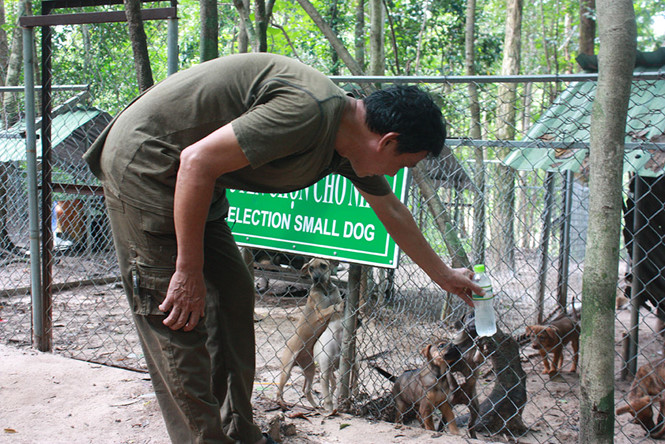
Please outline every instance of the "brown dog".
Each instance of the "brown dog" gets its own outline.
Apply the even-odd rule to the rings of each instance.
[[[665,413],[665,361],[661,361],[657,365],[647,364],[640,367],[637,372],[631,385],[630,391],[628,395],[628,405],[621,407],[616,410],[616,414],[619,415],[626,413],[631,413],[634,418],[634,422],[640,424],[651,438],[661,438],[665,436],[665,428],[663,416]],[[654,423],[653,416],[653,410],[654,406],[659,408],[657,423]]]
[[[421,369],[407,370],[400,377],[395,377],[386,371],[374,366],[377,371],[394,383],[392,393],[396,408],[396,423],[402,423],[405,414],[411,410],[415,410],[418,414],[419,418],[425,429],[430,430],[435,430],[433,413],[435,409],[439,409],[442,415],[442,420],[448,424],[449,431],[454,434],[460,433],[456,424],[451,402],[453,392],[457,387],[456,381],[449,372],[448,363],[444,356],[447,344],[443,341],[436,344],[429,344],[421,351],[426,360],[426,364]]]
[[[531,340],[531,346],[538,351],[543,359],[544,367],[543,374],[556,374],[560,369],[563,359],[563,351],[566,344],[571,343],[573,351],[573,361],[569,372],[576,372],[578,362],[578,358],[580,327],[578,322],[574,322],[568,315],[562,315],[557,318],[547,325],[531,325],[526,327],[526,332]],[[548,359],[548,352],[553,354],[551,365]]]
[[[480,409],[477,391],[477,381],[479,377],[480,369],[480,365],[484,362],[484,358],[478,349],[474,340],[465,329],[461,329],[455,336],[451,343],[446,344],[443,355],[448,364],[449,370],[449,374],[454,378],[456,373],[462,375],[463,379],[460,384],[456,380],[451,384],[454,388],[452,392],[452,399],[450,402],[453,406],[458,405],[466,405],[469,409],[468,431],[471,438],[476,438],[476,422],[478,421]]]
[[[311,389],[315,371],[313,352],[314,345],[326,328],[333,314],[344,312],[344,302],[336,285],[331,282],[331,263],[324,259],[314,258],[304,265],[302,270],[311,276],[313,283],[309,292],[302,316],[299,320],[294,334],[287,342],[281,361],[282,369],[278,386],[277,397],[277,402],[284,406],[283,391],[294,364],[302,367],[305,380],[303,390],[312,407],[318,408],[311,394]]]

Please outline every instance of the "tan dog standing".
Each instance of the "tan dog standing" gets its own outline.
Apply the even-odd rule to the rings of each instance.
[[[277,401],[284,406],[283,391],[294,365],[302,367],[305,380],[303,390],[312,407],[318,408],[311,394],[312,383],[315,373],[313,350],[315,344],[326,328],[332,316],[336,313],[342,313],[344,309],[344,302],[336,285],[331,282],[331,263],[324,259],[314,258],[304,265],[302,270],[310,275],[313,281],[302,316],[299,320],[294,334],[287,342],[281,361],[281,371],[277,394]]]
[[[631,413],[634,418],[634,422],[640,424],[651,438],[661,438],[665,436],[665,426],[663,423],[665,412],[665,361],[661,361],[657,365],[647,364],[640,367],[637,372],[631,385],[630,391],[628,395],[628,405],[621,407],[616,410],[616,414],[619,415],[626,413]],[[653,416],[653,407],[659,407],[658,418],[658,424],[654,423]]]
[[[563,360],[563,351],[566,344],[571,343],[573,351],[573,359],[570,372],[576,372],[577,368],[579,353],[579,345],[580,327],[578,322],[574,322],[568,315],[561,315],[549,324],[545,325],[531,325],[526,327],[526,332],[531,340],[531,345],[534,349],[538,350],[543,360],[544,367],[543,374],[556,374],[560,370]],[[548,359],[548,353],[553,353],[551,365]]]
[[[335,371],[339,369],[343,336],[343,313],[334,312],[327,327],[316,342],[314,349],[314,358],[320,370],[321,380],[321,389],[324,401],[324,408],[331,413],[334,409],[334,396],[337,381],[335,375]]]

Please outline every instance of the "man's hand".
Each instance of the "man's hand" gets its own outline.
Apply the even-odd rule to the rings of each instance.
[[[483,289],[474,282],[472,280],[474,272],[465,268],[450,268],[448,273],[441,286],[444,290],[455,294],[461,297],[468,305],[473,307],[473,304],[471,294],[474,293],[480,295],[484,295]]]
[[[204,315],[206,289],[202,271],[204,262],[203,255],[205,225],[216,179],[223,174],[240,169],[250,164],[242,150],[233,130],[230,122],[202,139],[187,147],[181,152],[174,197],[174,220],[178,252],[175,273],[171,279],[166,297],[159,309],[170,313],[163,323],[174,331],[184,327],[185,331],[192,331]]]
[[[162,312],[171,312],[163,322],[167,326],[173,330],[177,330],[184,327],[185,332],[193,330],[205,313],[205,301],[206,289],[204,279],[202,273],[192,274],[176,271],[171,279],[165,300],[159,307]]]

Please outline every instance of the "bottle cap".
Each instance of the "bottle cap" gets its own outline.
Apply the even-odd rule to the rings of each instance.
[[[474,265],[474,272],[477,273],[484,273],[485,271],[485,265],[483,264],[476,264],[478,265]]]

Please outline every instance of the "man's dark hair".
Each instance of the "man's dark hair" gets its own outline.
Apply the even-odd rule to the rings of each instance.
[[[413,153],[425,151],[436,157],[441,153],[446,137],[446,125],[440,109],[434,102],[429,94],[415,86],[396,85],[382,90],[376,91],[363,99],[366,110],[366,123],[371,131],[382,135],[391,132],[398,132],[398,153]]]

